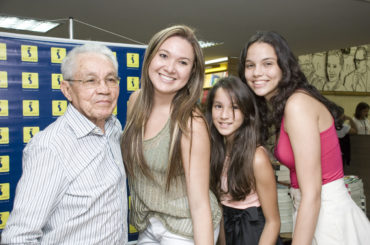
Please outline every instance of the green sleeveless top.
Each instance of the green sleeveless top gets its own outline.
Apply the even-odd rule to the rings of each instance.
[[[167,170],[168,164],[170,136],[170,124],[168,120],[163,129],[154,137],[143,142],[144,156],[154,179],[146,178],[138,167],[134,168],[135,179],[129,178],[131,198],[130,222],[138,231],[142,231],[148,226],[150,217],[154,217],[160,220],[165,227],[171,232],[180,235],[191,238],[193,237],[192,221],[188,202],[185,177],[184,173],[174,178],[171,183],[169,191],[166,191]],[[221,219],[221,210],[214,194],[209,190],[213,224],[214,229],[218,225]]]

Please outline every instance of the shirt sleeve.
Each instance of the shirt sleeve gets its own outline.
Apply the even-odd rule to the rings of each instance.
[[[1,244],[39,244],[40,239],[43,235],[43,229],[52,214],[55,207],[59,200],[64,189],[65,177],[61,162],[58,158],[57,154],[53,153],[47,146],[30,146],[25,148],[23,155],[23,173],[17,185],[13,209],[10,215],[5,228],[1,236]]]
[[[350,132],[351,126],[347,124],[343,124],[343,134],[344,132],[343,138],[347,133],[348,135],[349,130]]]

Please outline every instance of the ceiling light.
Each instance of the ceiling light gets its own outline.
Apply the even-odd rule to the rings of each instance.
[[[0,27],[3,28],[21,30],[31,31],[36,32],[40,32],[44,33],[54,28],[59,25],[60,25],[60,23],[47,21],[37,20],[33,19],[21,18],[10,16],[8,16],[0,15]]]
[[[224,57],[216,59],[205,61],[205,63],[206,65],[213,64],[217,63],[226,62],[228,61],[228,57]]]
[[[198,41],[201,48],[206,48],[216,46],[224,44],[222,43],[224,42],[215,43],[217,42],[202,41]]]

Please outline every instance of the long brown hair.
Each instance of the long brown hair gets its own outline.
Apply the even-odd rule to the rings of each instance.
[[[195,115],[196,106],[201,93],[204,79],[204,60],[202,51],[193,30],[187,26],[183,25],[177,25],[165,29],[155,34],[149,43],[144,57],[141,80],[141,89],[133,107],[138,109],[133,110],[128,116],[121,143],[123,159],[128,173],[131,177],[135,177],[133,169],[136,164],[146,177],[152,177],[144,157],[143,152],[143,130],[152,109],[154,89],[148,73],[150,63],[163,43],[170,37],[177,36],[186,40],[192,45],[194,53],[194,62],[189,80],[185,86],[177,92],[172,101],[171,107],[170,126],[170,131],[171,137],[169,155],[169,163],[166,186],[168,190],[172,178],[177,175],[183,170],[181,150],[181,135],[188,132],[189,119],[191,126],[192,119]]]

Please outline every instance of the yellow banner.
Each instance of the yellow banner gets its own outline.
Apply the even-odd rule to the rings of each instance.
[[[0,144],[9,144],[9,128],[7,127],[0,127]]]
[[[0,116],[8,116],[8,100],[0,100]]]
[[[6,71],[0,71],[0,88],[8,88],[8,84],[7,73]]]
[[[22,88],[31,89],[38,89],[39,87],[39,82],[38,73],[34,73],[22,72]]]
[[[21,57],[22,61],[29,62],[38,62],[38,50],[37,46],[25,45],[21,45]]]
[[[127,53],[127,67],[136,68],[140,67],[139,66],[139,54],[137,53]]]
[[[23,141],[24,143],[28,143],[31,138],[37,133],[38,133],[40,129],[38,128],[40,127],[23,127]]]
[[[135,91],[139,89],[139,77],[127,77],[127,91]]]
[[[9,156],[7,155],[0,155],[0,172],[4,173],[5,172],[9,172]]]
[[[67,106],[67,101],[65,100],[53,100],[52,103],[52,115],[55,116],[60,116],[64,114],[66,110]]]
[[[51,62],[54,63],[62,63],[62,61],[66,55],[66,49],[64,48],[51,47]]]
[[[23,116],[39,116],[39,101],[37,100],[23,100]]]

